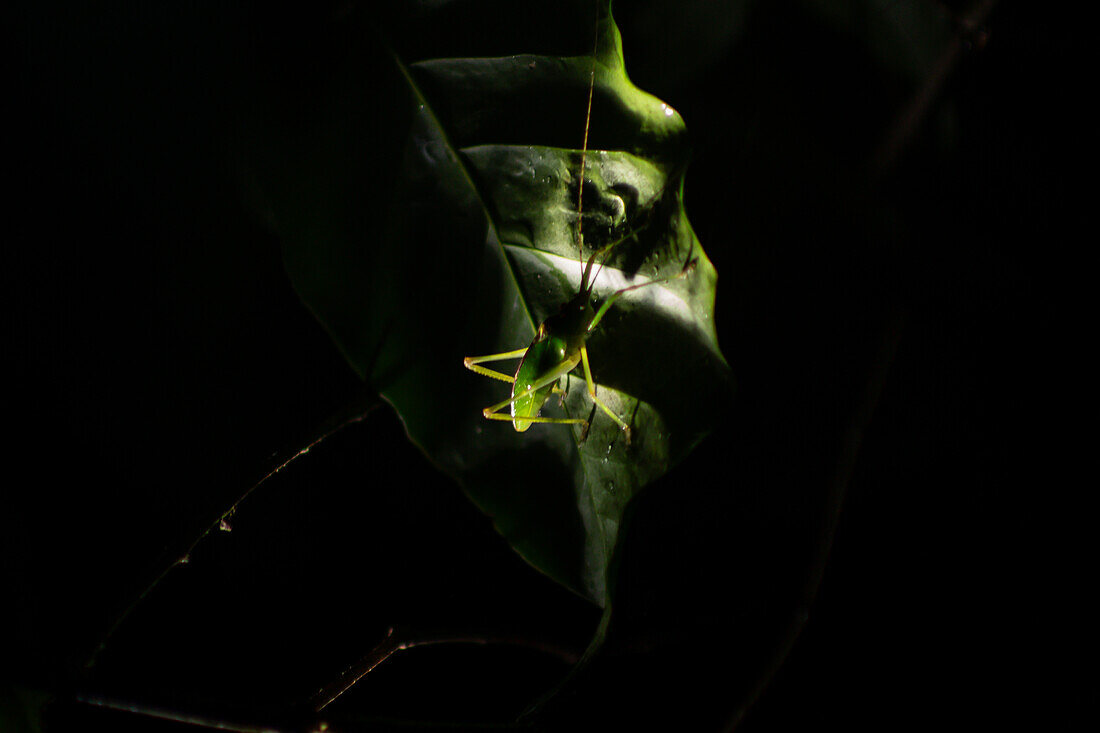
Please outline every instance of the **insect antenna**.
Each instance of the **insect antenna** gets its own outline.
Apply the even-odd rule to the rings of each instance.
[[[599,26],[599,19],[597,10],[597,23],[593,45],[592,56],[582,148],[579,170],[577,218],[578,259],[583,261],[583,196],[588,140],[594,91],[594,87],[600,31]],[[584,268],[580,288],[583,293],[588,287],[588,278],[596,253],[594,252]]]

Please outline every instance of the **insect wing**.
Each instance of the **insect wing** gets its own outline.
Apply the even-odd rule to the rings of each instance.
[[[532,390],[541,381],[545,381],[548,374],[560,373],[566,360],[566,345],[564,339],[549,337],[532,344],[517,368],[512,396],[523,395],[512,402],[512,415],[514,419],[514,426],[517,431],[525,431],[531,423],[521,418],[537,416],[550,395],[556,380],[552,380]]]

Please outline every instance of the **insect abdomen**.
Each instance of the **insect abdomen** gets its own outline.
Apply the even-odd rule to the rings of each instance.
[[[527,431],[532,421],[521,419],[525,417],[537,417],[549,397],[558,377],[530,391],[539,380],[558,371],[565,361],[566,345],[563,339],[550,337],[532,344],[517,368],[512,396],[526,395],[513,400],[511,407],[514,429],[519,432]]]

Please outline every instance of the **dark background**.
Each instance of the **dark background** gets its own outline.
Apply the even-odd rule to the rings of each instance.
[[[721,343],[738,379],[738,398],[720,432],[637,502],[624,549],[609,654],[550,715],[549,721],[675,722],[707,730],[733,721],[790,643],[794,649],[741,727],[763,732],[826,723],[858,729],[911,727],[946,718],[1003,723],[1039,707],[1047,665],[1032,609],[1049,588],[1041,548],[1043,487],[1060,481],[1050,465],[1063,427],[1049,407],[1070,391],[1054,374],[1062,314],[1050,280],[1064,264],[1075,211],[1065,170],[1070,52],[1061,24],[1017,3],[997,3],[979,31],[954,29],[960,50],[926,112],[895,149],[885,142],[922,84],[868,54],[857,31],[827,24],[796,2],[721,16],[748,29],[708,43],[690,13],[670,25],[651,3],[617,4],[631,79],[679,109],[696,149],[686,187],[687,213],[721,276],[717,316]],[[437,720],[505,719],[561,675],[565,658],[580,652],[599,614],[521,563],[452,484],[419,455],[385,407],[318,447],[247,501],[228,534],[216,532],[129,618],[92,673],[81,662],[134,597],[241,493],[338,415],[353,413],[371,399],[288,285],[275,237],[251,207],[235,150],[274,63],[282,89],[304,93],[341,54],[343,19],[370,19],[362,8],[191,7],[169,11],[115,2],[104,9],[17,9],[6,254],[9,469],[3,496],[4,684],[66,696],[72,691],[234,719],[297,721],[299,701],[375,645],[392,624],[416,639],[462,633],[523,639],[526,645],[409,653],[375,672],[342,710]],[[105,713],[59,704],[50,719],[63,730]],[[946,3],[944,12],[967,16],[965,3]]]

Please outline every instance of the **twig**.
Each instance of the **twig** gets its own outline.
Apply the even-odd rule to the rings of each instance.
[[[980,33],[984,43],[984,24],[998,0],[976,0],[969,10],[955,19],[956,31],[920,87],[898,115],[877,147],[871,159],[871,178],[877,181],[890,171],[909,144],[924,121],[943,87],[958,62],[960,56],[976,33]]]
[[[278,729],[271,726],[230,720],[225,718],[178,711],[171,709],[137,703],[133,703],[96,696],[78,696],[77,702],[98,708],[161,720],[168,721],[182,725],[213,730],[226,731],[233,733],[281,733]]]
[[[878,350],[871,364],[867,381],[844,435],[835,470],[829,489],[828,512],[818,540],[819,548],[814,554],[814,560],[809,570],[800,605],[762,673],[758,677],[755,684],[727,722],[728,730],[736,728],[749,710],[761,696],[793,649],[809,618],[808,610],[814,603],[830,556],[847,490],[865,434],[877,410],[890,369],[896,357],[904,328],[905,313],[898,309],[890,316],[882,335]]]
[[[346,692],[384,661],[398,652],[418,647],[448,644],[499,645],[527,648],[558,658],[566,664],[573,665],[578,661],[579,655],[571,650],[565,649],[548,642],[516,636],[479,635],[471,634],[436,634],[419,638],[400,639],[392,626],[381,642],[366,655],[339,675],[334,681],[318,690],[311,698],[315,712],[320,712]]]
[[[231,531],[229,520],[243,502],[255,491],[297,459],[307,454],[316,446],[333,435],[352,425],[363,421],[378,405],[373,404],[365,410],[341,421],[315,438],[305,446],[281,462],[250,487],[226,510],[210,523],[184,551],[153,579],[151,583],[133,600],[117,618],[88,657],[84,665],[85,670],[95,666],[99,655],[105,650],[108,643],[134,610],[138,607],[175,568],[188,564],[192,553],[202,540],[215,531]]]

